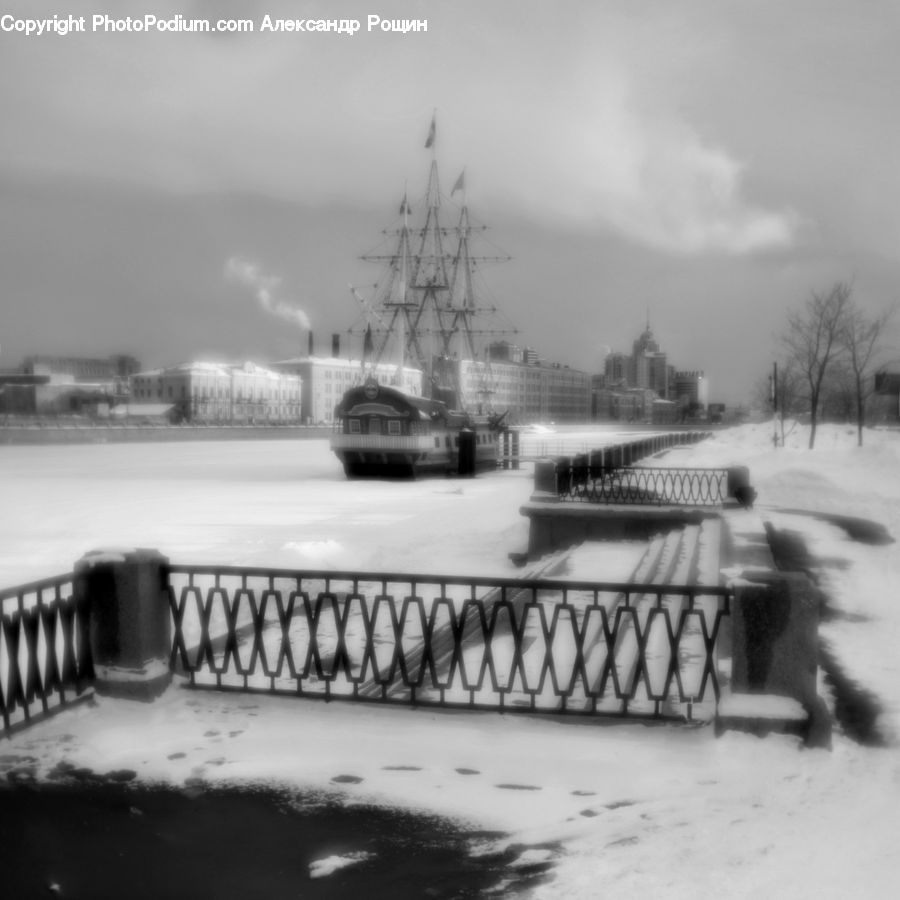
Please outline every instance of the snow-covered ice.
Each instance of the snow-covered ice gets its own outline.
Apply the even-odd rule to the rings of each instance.
[[[535,897],[895,897],[900,876],[900,753],[900,614],[896,601],[900,572],[900,544],[867,545],[852,541],[843,530],[797,510],[860,516],[876,520],[900,537],[900,432],[868,431],[861,449],[852,427],[821,426],[817,449],[807,451],[805,429],[797,428],[786,448],[772,449],[771,424],[727,429],[702,444],[666,455],[674,465],[749,465],[760,517],[804,535],[836,616],[821,624],[823,634],[849,676],[880,698],[886,747],[863,747],[837,731],[832,752],[803,750],[790,736],[713,735],[710,727],[682,728],[378,707],[171,689],[152,705],[99,698],[95,707],[78,706],[16,735],[1,751],[34,757],[41,772],[62,759],[100,771],[134,768],[142,777],[179,784],[198,777],[212,782],[251,780],[340,794],[348,804],[370,802],[458,817],[481,829],[500,829],[523,848],[523,865],[534,855],[554,860],[552,881],[535,888]],[[506,554],[526,546],[527,526],[518,509],[531,493],[530,467],[462,481],[347,482],[323,441],[0,448],[0,586],[70,570],[74,561],[90,549],[131,545],[156,547],[176,561],[484,574],[516,573]],[[575,568],[579,578],[603,578],[616,560],[579,551]]]

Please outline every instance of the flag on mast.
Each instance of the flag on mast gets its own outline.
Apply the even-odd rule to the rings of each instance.
[[[459,176],[454,185],[451,191],[451,198],[458,190],[463,191],[465,190],[465,168]]]
[[[406,193],[405,193],[400,206],[399,213],[400,215],[411,214],[411,209],[409,206]]]
[[[425,144],[425,149],[430,148],[434,145],[436,130],[436,124],[435,115],[433,114],[427,138]]]

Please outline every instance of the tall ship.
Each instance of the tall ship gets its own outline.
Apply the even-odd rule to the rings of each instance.
[[[425,197],[414,210],[404,193],[396,226],[386,231],[386,249],[362,257],[380,266],[381,276],[368,297],[351,288],[362,312],[359,327],[363,339],[361,383],[345,392],[336,408],[331,447],[341,461],[348,477],[412,477],[425,473],[466,475],[497,466],[500,437],[506,412],[493,409],[490,357],[483,338],[512,330],[496,327],[497,308],[480,304],[477,294],[481,266],[509,258],[476,254],[469,245],[484,228],[471,222],[466,198],[465,171],[458,177],[448,198],[442,196],[435,152],[435,122],[433,118],[425,145],[432,152]],[[448,206],[455,209],[452,224],[446,224]],[[462,204],[453,202],[458,193]]]

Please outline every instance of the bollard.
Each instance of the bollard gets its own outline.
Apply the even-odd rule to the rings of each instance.
[[[556,485],[558,494],[561,497],[569,494],[572,487],[572,468],[573,462],[572,457],[566,456],[557,457],[556,463],[557,481]]]
[[[89,641],[98,693],[125,698],[148,700],[159,695],[170,683],[171,626],[166,574],[168,559],[157,551],[150,549],[109,549],[92,551],[76,562],[74,569],[74,589],[76,596],[86,602],[90,611]]]
[[[751,508],[756,497],[756,491],[750,484],[749,467],[741,466],[727,468],[726,496],[733,498],[745,508]]]
[[[559,494],[557,486],[557,468],[555,460],[547,458],[536,460],[534,468],[534,491],[532,495],[532,500],[555,502],[559,500]]]
[[[475,432],[468,428],[464,428],[459,432],[458,445],[457,474],[460,476],[474,476],[476,469],[476,436]]]

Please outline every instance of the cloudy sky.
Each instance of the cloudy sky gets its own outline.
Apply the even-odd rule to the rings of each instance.
[[[423,146],[432,113],[437,110],[438,154],[445,191],[465,166],[469,205],[512,261],[484,273],[490,296],[520,330],[516,340],[575,367],[596,371],[607,348],[628,350],[649,314],[654,332],[675,366],[706,370],[714,400],[742,401],[769,368],[786,310],[837,280],[853,280],[858,301],[873,312],[900,298],[900,119],[896,111],[900,6],[893,0],[680,0],[537,2],[533,0],[383,0],[379,3],[230,0],[108,4],[110,15],[252,18],[254,34],[92,33],[90,18],[103,4],[8,2],[0,12],[16,17],[87,15],[87,34],[31,36],[0,31],[0,366],[14,366],[28,353],[136,354],[147,367],[199,358],[268,360],[303,352],[308,321],[324,350],[330,332],[345,331],[358,315],[347,283],[365,286],[378,274],[360,259],[394,220],[405,185],[414,199],[424,192],[429,154]],[[264,16],[362,18],[359,34],[259,33]],[[367,14],[428,20],[428,33],[366,33]]]

